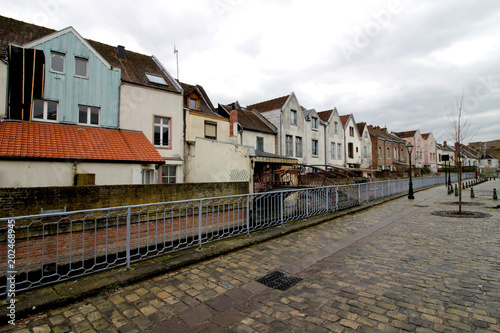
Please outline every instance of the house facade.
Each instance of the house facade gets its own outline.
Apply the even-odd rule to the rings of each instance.
[[[144,142],[119,140],[120,132],[111,131],[120,128],[143,131],[149,140],[148,150],[155,145],[156,127],[152,112],[164,116],[166,109],[176,111],[179,131],[169,128],[173,142],[177,137],[177,151],[171,147],[161,161],[119,159],[120,169],[126,170],[127,176],[119,176],[119,182],[115,179],[119,172],[107,172],[99,159],[85,157],[79,158],[77,154],[61,156],[57,153],[39,156],[35,153],[23,152],[24,156],[2,155],[2,159],[23,159],[61,163],[61,158],[73,165],[78,165],[84,160],[88,163],[98,163],[83,170],[72,170],[76,173],[93,171],[96,184],[145,184],[162,182],[162,169],[167,159],[178,159],[173,163],[181,163],[182,151],[182,90],[174,84],[159,62],[152,57],[124,52],[124,48],[116,48],[82,38],[72,27],[57,31],[0,16],[1,65],[0,70],[2,85],[7,93],[2,97],[6,106],[1,113],[6,121],[17,120],[56,125],[51,127],[54,132],[66,133],[69,129],[56,127],[64,125],[74,126],[82,133],[86,133],[86,142],[99,142],[100,129],[110,130],[108,136],[117,138],[116,143],[121,143],[123,152],[144,148]],[[178,96],[178,106],[157,93],[167,86],[170,93]],[[68,148],[63,135],[58,141],[51,141],[53,150],[57,152],[60,147]],[[109,164],[116,160],[105,152],[110,148],[102,143],[101,148]],[[27,146],[36,151],[36,142],[24,142]],[[167,84],[157,83],[154,79],[163,79]],[[33,132],[45,126],[30,127]],[[106,181],[102,180],[100,174],[107,174]],[[43,169],[42,164],[36,163],[35,167]],[[39,184],[38,180],[32,179],[33,185]],[[55,181],[60,177],[46,177]],[[60,184],[48,182],[51,186]]]
[[[344,148],[345,167],[354,168],[360,168],[362,160],[361,159],[360,146],[361,148],[361,140],[359,132],[356,123],[353,114],[340,116],[341,122],[343,126],[344,130]]]
[[[413,150],[411,154],[411,165],[417,168],[422,168],[424,165],[424,140],[419,130],[415,130],[402,132],[392,132],[392,134],[404,140],[406,145],[410,142],[413,146]]]
[[[323,168],[326,155],[324,140],[325,124],[321,120],[315,109],[302,111],[305,121],[304,134],[306,149],[305,148],[306,153],[303,159],[303,164]]]
[[[277,129],[277,137],[276,154],[290,158],[296,158],[300,164],[304,164],[307,160],[308,156],[313,153],[309,150],[312,145],[312,138],[310,143],[306,142],[306,127],[308,124],[297,98],[293,92],[291,94],[271,100],[247,106],[246,110],[255,110],[267,119]]]
[[[436,142],[434,137],[432,133],[424,133],[423,135],[422,133],[423,144],[424,152],[423,150],[424,160],[424,167],[428,167],[429,168],[431,172],[437,172],[437,155]]]
[[[372,144],[372,164],[374,169],[393,171],[400,171],[406,169],[409,165],[407,152],[405,147],[406,143],[403,139],[389,133],[387,128],[380,128],[379,126],[367,125]]]
[[[345,167],[344,142],[344,129],[338,112],[336,108],[320,112],[317,113],[323,124],[324,134],[325,158],[325,165],[341,168]]]
[[[362,122],[356,124],[360,135],[360,143],[361,159],[361,163],[360,168],[366,170],[371,169],[372,165],[372,143],[371,138],[369,134],[368,128],[366,123]]]

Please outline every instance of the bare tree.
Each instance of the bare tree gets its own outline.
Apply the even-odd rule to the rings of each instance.
[[[456,99],[456,106],[448,112],[448,117],[450,124],[449,133],[452,139],[455,143],[455,153],[456,157],[455,159],[458,176],[458,194],[459,199],[458,212],[460,215],[462,212],[462,179],[463,165],[464,151],[463,144],[471,140],[476,131],[471,130],[471,120],[470,115],[464,115],[463,97],[463,91],[461,97]]]

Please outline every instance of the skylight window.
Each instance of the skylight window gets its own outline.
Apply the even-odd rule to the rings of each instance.
[[[164,78],[158,75],[149,74],[145,73],[145,74],[147,78],[150,83],[158,84],[167,86],[168,85]]]

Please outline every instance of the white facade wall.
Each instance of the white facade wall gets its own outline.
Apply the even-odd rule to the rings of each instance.
[[[361,141],[357,127],[353,117],[350,117],[348,121],[344,127],[344,154],[346,162],[346,166],[352,164],[356,164],[361,165],[361,157],[362,153],[360,148],[361,144]],[[353,143],[353,152],[352,157],[349,157],[349,150],[348,152],[349,143]],[[353,128],[351,136],[351,127]]]
[[[309,120],[306,120],[304,128],[305,135],[303,136],[307,139],[304,141],[304,145],[308,148],[304,150],[308,152],[304,156],[302,164],[311,165],[324,165],[325,157],[324,130],[316,111],[313,110],[309,116]],[[318,146],[317,152],[318,153],[314,154],[313,149],[313,141],[317,142]],[[313,123],[312,119],[313,117],[317,119],[318,128],[313,128]]]
[[[134,184],[134,173],[140,172],[144,169],[154,169],[154,165],[149,165],[118,163],[90,163],[82,162],[74,166],[72,162],[51,162],[29,161],[1,161],[0,176],[0,187],[35,187],[58,186],[73,186],[74,178],[75,173],[95,173],[95,185],[109,185]]]
[[[326,156],[325,160],[327,165],[338,167],[345,167],[345,158],[344,133],[344,129],[341,122],[338,112],[334,110],[326,127],[325,141],[326,151]],[[335,150],[332,155],[332,142],[335,146]],[[340,144],[340,155],[339,152],[339,148],[338,144]],[[337,124],[335,127],[335,122]],[[337,131],[334,129],[337,128]]]
[[[185,182],[230,182],[237,181],[252,182],[253,176],[252,163],[250,157],[250,148],[236,144],[201,138],[196,138],[195,142],[190,148],[189,153],[189,157],[186,161],[185,168]],[[253,188],[253,184],[251,184],[250,188]]]
[[[7,85],[7,80],[8,66],[4,62],[0,60],[0,118],[5,118],[5,117],[7,113],[7,98],[8,94]]]
[[[372,144],[370,136],[368,132],[367,126],[364,126],[363,131],[363,132],[358,134],[360,134],[360,144],[361,164],[361,168],[363,169],[367,169],[371,168],[372,164]],[[397,154],[400,154],[399,150]],[[366,153],[366,158],[365,155],[365,151]]]
[[[166,166],[176,166],[177,183],[183,182],[184,135],[183,130],[184,126],[183,121],[183,96],[179,93],[173,93],[158,89],[129,84],[124,83],[121,87],[120,98],[120,128],[134,130],[143,132],[153,145],[154,143],[154,116],[170,118],[170,147],[166,148],[159,146],[155,146],[160,155],[166,160]]]
[[[230,138],[230,125],[228,119],[205,115],[200,113],[187,111],[186,114],[186,141],[193,141],[197,138],[205,138],[205,122],[216,123],[217,127],[217,135],[216,140],[219,141],[229,142],[230,141],[235,141],[235,138]]]
[[[306,130],[305,132],[306,121],[300,105],[293,92],[290,96],[281,113],[281,126],[278,122],[277,126],[269,117],[268,119],[268,112],[262,114],[278,128],[278,143],[279,151],[276,153],[283,156],[296,157],[301,164],[305,163],[305,159],[311,154],[311,144],[308,140]],[[292,154],[286,154],[286,141],[287,135],[292,136]],[[297,115],[297,125],[291,125],[291,110],[295,110]],[[302,138],[302,154],[298,153],[296,147],[297,138]]]
[[[253,147],[256,151],[257,145],[257,137],[262,137],[264,142],[264,149],[263,151],[267,153],[276,154],[276,135],[274,134],[255,131],[249,130],[244,130],[242,134],[239,135],[239,141],[238,141],[241,145]]]

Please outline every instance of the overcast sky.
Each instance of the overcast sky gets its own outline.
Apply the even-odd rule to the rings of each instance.
[[[203,85],[214,105],[239,101],[241,105],[249,105],[295,92],[302,106],[319,111],[337,108],[341,115],[352,113],[356,121],[387,127],[391,131],[419,130],[423,133],[432,132],[438,141],[452,141],[448,114],[456,109],[457,101],[463,94],[464,114],[470,116],[470,130],[476,133],[470,141],[484,141],[500,139],[500,0],[397,0],[393,1],[363,0],[344,1],[308,0],[259,0],[121,1],[21,0],[12,1],[2,0],[2,15],[59,30],[72,25],[83,37],[112,45],[124,45],[128,50],[157,56],[175,78],[177,71],[174,44],[179,52],[179,77],[182,82]]]

